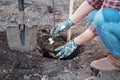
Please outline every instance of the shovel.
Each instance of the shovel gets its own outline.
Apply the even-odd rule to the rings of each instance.
[[[7,40],[9,48],[12,50],[23,52],[27,52],[35,50],[37,45],[37,36],[38,28],[37,24],[32,24],[28,26],[29,25],[25,25],[25,20],[24,22],[25,17],[24,8],[24,0],[18,0],[18,11],[19,9],[18,14],[18,21],[19,19],[18,23],[11,23],[7,25],[7,31],[6,29],[7,33]]]
[[[19,23],[20,35],[21,45],[24,46],[25,44],[25,30],[24,17],[24,0],[18,0],[18,6],[19,14],[18,12]]]

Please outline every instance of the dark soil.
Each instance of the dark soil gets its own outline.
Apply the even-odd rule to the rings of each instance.
[[[26,25],[29,26],[36,24],[38,25],[38,43],[35,50],[30,52],[23,52],[23,53],[16,51],[10,50],[7,43],[6,32],[6,28],[9,23],[13,24],[15,23],[16,24],[18,20],[17,11],[17,1],[15,0],[0,0],[0,80],[85,80],[85,79],[97,74],[98,73],[97,71],[94,75],[93,71],[91,71],[90,67],[90,63],[95,60],[104,57],[102,48],[100,50],[99,44],[96,39],[96,38],[92,40],[89,42],[85,43],[77,49],[74,53],[71,59],[69,55],[69,57],[63,60],[60,60],[51,56],[51,54],[55,54],[54,49],[66,43],[66,33],[64,32],[60,34],[63,36],[60,36],[54,40],[57,42],[51,48],[51,45],[47,45],[50,43],[47,41],[50,36],[49,34],[49,30],[54,27],[53,24],[53,13],[54,11],[52,7],[51,0],[25,0],[25,17]],[[55,23],[63,21],[68,17],[69,7],[69,0],[54,0],[55,2]],[[73,38],[81,33],[89,27],[86,26],[86,21],[84,18],[82,21],[75,25],[72,29],[72,38]],[[107,79],[105,77],[106,74],[101,76],[104,78],[99,77],[101,78],[99,80],[113,80],[114,75],[112,73],[107,76]],[[84,1],[82,0],[75,0],[74,10]],[[115,78],[114,80],[120,80],[119,78],[114,77]],[[47,34],[41,33],[43,31],[47,32]]]
[[[57,57],[55,55],[58,53],[53,50],[56,49],[56,48],[61,46],[65,44],[67,41],[66,36],[64,35],[60,35],[56,37],[54,37],[54,41],[56,41],[51,45],[48,39],[51,37],[49,33],[51,32],[49,32],[44,29],[43,29],[39,31],[38,36],[38,45],[41,47],[42,51],[41,51],[38,49],[40,52],[43,52],[43,56],[48,58],[52,58],[57,59]],[[81,53],[84,51],[84,46],[82,45],[78,47],[73,53],[74,54],[72,54],[66,58],[62,59],[64,60],[67,60],[72,59],[76,57]]]
[[[64,60],[53,59],[55,58],[53,58],[45,55],[47,54],[48,56],[49,52],[49,49],[45,48],[44,48],[45,52],[43,51],[44,52],[38,52],[37,49],[35,51],[27,53],[23,53],[15,51],[10,50],[8,47],[6,36],[6,32],[1,32],[0,35],[0,53],[0,69],[1,67],[0,75],[0,79],[3,80],[42,80],[40,79],[47,75],[47,78],[48,76],[50,80],[58,80],[59,77],[60,79],[61,80],[60,74],[62,76],[63,74],[64,78],[67,78],[65,75],[76,75],[71,77],[74,79],[78,80],[79,80],[80,76],[79,72],[84,72],[84,68],[85,69],[85,73],[82,74],[86,74],[84,76],[82,75],[83,78],[80,79],[83,79],[89,75],[89,77],[92,73],[88,66],[90,65],[87,63],[91,62],[90,55],[92,58],[92,53],[88,53],[86,56],[88,57],[86,58],[84,58],[85,55],[80,57],[80,56],[84,51],[84,47],[82,46],[74,53],[79,53],[79,57],[78,55],[71,58],[71,57],[66,58],[64,62]],[[44,39],[44,36],[43,38],[39,37],[42,35],[39,35],[38,40],[42,39]],[[41,41],[38,41],[38,46],[39,48],[41,44],[42,43],[39,43]],[[83,58],[88,62],[84,63],[82,59]],[[63,79],[65,80],[67,79]],[[41,56],[42,55],[44,56]],[[71,60],[68,60],[69,59]],[[78,76],[78,79],[77,78]]]

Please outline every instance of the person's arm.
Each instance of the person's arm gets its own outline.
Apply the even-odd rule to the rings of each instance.
[[[53,30],[52,28],[50,34],[53,35],[61,33],[60,32],[68,30],[71,26],[75,24],[84,18],[88,13],[94,9],[95,9],[92,5],[91,6],[89,2],[88,4],[88,0],[86,1],[84,1],[75,12],[73,15],[68,18],[63,22],[61,23],[57,23],[55,27],[54,28]]]
[[[87,29],[87,30],[75,38],[69,41],[69,42],[62,46],[54,50],[57,52],[58,52],[56,56],[59,58],[65,58],[73,53],[77,48],[77,47],[85,42],[89,41],[90,40],[96,36],[90,29]]]
[[[90,29],[87,29],[87,30],[78,36],[71,40],[67,43],[64,45],[54,50],[58,52],[56,56],[59,58],[65,58],[73,53],[77,48],[77,47],[85,42],[89,41],[90,40],[96,36]],[[75,24],[84,18],[88,13],[94,9],[87,1],[84,1],[81,5],[80,7],[79,5],[79,7],[73,15],[69,17],[69,21],[68,22]]]
[[[84,18],[88,13],[94,9],[94,7],[90,5],[87,1],[84,1],[75,12],[72,16],[69,17],[71,21],[75,24]]]
[[[88,29],[81,34],[74,38],[75,43],[78,45],[80,45],[86,42],[91,40],[92,39],[97,35],[93,33],[90,29],[89,27]]]

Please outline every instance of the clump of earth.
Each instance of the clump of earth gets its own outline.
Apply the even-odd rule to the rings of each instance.
[[[54,43],[52,44],[50,44],[49,38],[53,37],[49,34],[51,32],[49,32],[44,29],[40,30],[39,29],[38,37],[39,35],[38,39],[38,43],[41,48],[42,49],[44,49],[40,52],[43,52],[43,56],[49,58],[56,58],[57,60],[56,54],[58,53],[54,50],[57,48],[65,44],[66,42],[67,44],[67,39],[65,35],[60,35],[56,37],[52,38],[54,39]],[[72,55],[71,55],[66,58],[64,58],[64,60],[69,59],[73,59],[74,58],[84,51],[84,46],[82,45],[80,46],[74,51]]]

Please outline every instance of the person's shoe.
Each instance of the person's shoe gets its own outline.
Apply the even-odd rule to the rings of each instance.
[[[107,57],[97,60],[93,61],[90,65],[91,68],[94,68],[100,70],[107,71],[120,70],[120,57],[116,57],[111,55],[108,55]]]

